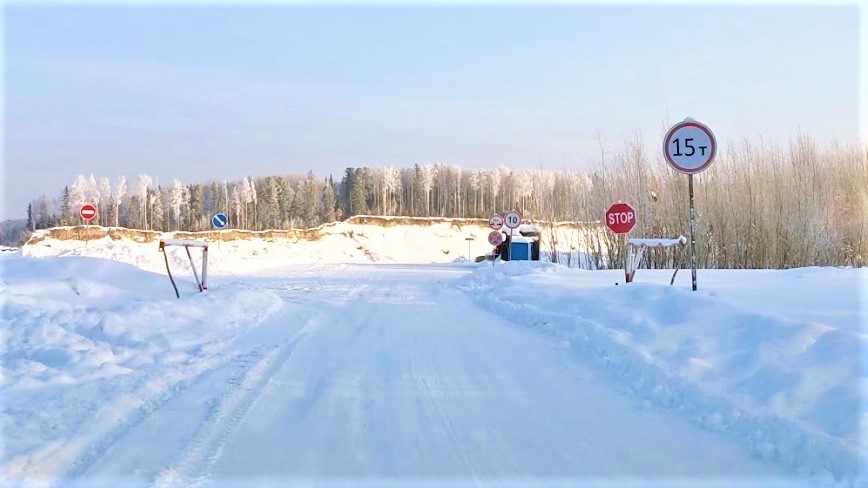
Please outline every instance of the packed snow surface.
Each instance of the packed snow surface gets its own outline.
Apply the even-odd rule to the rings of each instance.
[[[0,486],[754,486],[865,486],[866,447],[862,434],[867,416],[861,400],[867,369],[861,353],[866,341],[868,280],[865,270],[818,268],[742,271],[699,270],[700,291],[690,292],[690,272],[680,271],[673,287],[668,284],[671,272],[639,270],[634,283],[624,284],[623,271],[584,271],[544,263],[344,264],[292,264],[275,257],[259,267],[215,253],[208,291],[199,294],[191,276],[180,276],[178,300],[161,267],[142,266],[157,247],[118,244],[85,257],[46,246],[0,257],[0,294],[3,298]]]

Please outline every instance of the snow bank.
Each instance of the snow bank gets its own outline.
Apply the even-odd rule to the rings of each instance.
[[[176,299],[166,278],[126,264],[86,257],[51,257],[36,259],[3,255],[0,294],[3,300],[0,352],[2,359],[2,379],[0,385],[3,466],[0,483],[8,487],[13,479],[28,479],[38,486],[40,479],[49,479],[95,444],[118,423],[221,360],[227,342],[260,322],[282,302],[274,293],[255,290],[242,284],[230,284],[206,294],[195,293],[191,280],[182,301]]]
[[[195,239],[209,242],[209,274],[246,274],[272,271],[275,265],[308,264],[391,263],[416,264],[449,263],[461,258],[481,256],[492,250],[486,238],[491,230],[485,221],[477,219],[418,219],[362,216],[304,231],[273,231],[251,232],[234,230],[194,233],[185,232],[167,233],[132,231],[127,235],[124,229],[90,227],[62,228],[37,231],[21,252],[24,256],[36,257],[73,255],[98,257],[131,264],[148,271],[165,273],[165,265],[157,243],[161,239]],[[185,249],[171,247],[168,252],[173,272],[192,275]],[[574,224],[557,226],[557,238],[560,245],[578,242]],[[191,248],[198,268],[201,252]],[[543,251],[547,248],[548,235],[543,235]],[[467,236],[472,238],[468,245]]]
[[[668,272],[640,271],[640,283],[615,286],[624,276],[617,272],[571,270],[543,263],[511,263],[507,266],[481,267],[461,282],[460,288],[473,294],[480,306],[560,338],[577,356],[596,364],[616,383],[653,404],[676,410],[706,428],[730,435],[760,457],[778,462],[817,479],[836,479],[843,486],[863,486],[868,455],[860,434],[865,431],[868,411],[861,403],[862,386],[867,384],[868,366],[860,353],[867,344],[864,286],[860,312],[859,283],[867,281],[868,270],[812,269],[777,271],[701,272],[700,292],[692,293],[687,285],[668,287]],[[782,307],[813,308],[812,318],[793,320],[794,314],[770,314],[766,296]]]

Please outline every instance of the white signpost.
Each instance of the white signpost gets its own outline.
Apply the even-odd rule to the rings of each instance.
[[[471,243],[474,239],[474,237],[469,236],[464,239],[468,242],[468,261],[471,261]]]
[[[688,175],[690,237],[691,249],[692,291],[697,291],[695,244],[695,229],[696,225],[695,216],[693,181],[693,175],[706,169],[714,160],[716,153],[716,140],[712,132],[707,126],[692,119],[688,118],[670,128],[665,137],[663,150],[667,163],[677,171]]]

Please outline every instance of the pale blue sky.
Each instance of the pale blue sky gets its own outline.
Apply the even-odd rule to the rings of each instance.
[[[147,173],[168,184],[172,178],[193,181],[300,172],[338,175],[347,166],[442,162],[473,168],[496,166],[585,169],[599,158],[598,133],[607,147],[616,150],[637,134],[655,151],[666,126],[690,115],[712,127],[722,145],[746,136],[785,142],[800,131],[821,141],[855,142],[859,133],[859,11],[855,6],[821,7],[814,6],[556,5],[305,5],[237,6],[207,4],[196,6],[141,4],[137,6],[6,7],[5,16],[5,192],[0,218],[23,216],[28,201],[43,193],[53,197],[79,173],[116,178]]]

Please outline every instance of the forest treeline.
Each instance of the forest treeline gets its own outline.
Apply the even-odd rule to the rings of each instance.
[[[619,200],[631,203],[637,210],[638,224],[630,235],[644,237],[674,237],[688,234],[687,177],[672,170],[657,151],[648,152],[638,139],[614,154],[603,153],[593,169],[587,172],[497,169],[473,170],[445,164],[418,164],[411,167],[348,167],[338,179],[313,174],[249,177],[234,181],[156,184],[152,177],[142,174],[130,180],[80,175],[52,197],[42,195],[28,205],[28,227],[32,229],[82,223],[76,211],[85,201],[98,206],[97,224],[151,230],[210,230],[213,213],[226,212],[232,228],[253,230],[304,228],[363,214],[427,217],[486,218],[513,208],[534,221],[576,221],[576,241],[562,244],[551,240],[545,244],[550,251],[588,248],[597,265],[624,258],[623,241],[610,233],[588,232],[583,223],[600,221],[608,205]],[[781,268],[811,265],[864,266],[868,255],[868,166],[865,148],[845,145],[817,146],[810,138],[800,136],[784,147],[748,140],[722,148],[713,166],[695,177],[698,266],[710,268]],[[655,267],[676,266],[677,252],[648,251],[646,264]]]

